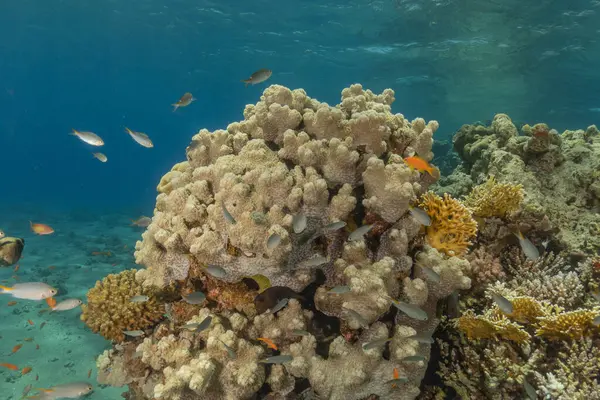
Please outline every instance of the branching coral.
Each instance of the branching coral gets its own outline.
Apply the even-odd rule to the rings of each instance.
[[[484,184],[474,187],[470,193],[464,198],[464,204],[472,211],[475,216],[486,218],[491,217],[505,217],[509,214],[518,210],[523,200],[524,195],[523,186],[519,184],[503,183],[498,183],[492,175]]]
[[[470,211],[459,201],[445,194],[443,198],[431,192],[427,192],[423,197],[420,204],[431,218],[431,225],[427,227],[427,238],[430,245],[438,250],[450,255],[463,255],[467,250],[475,236],[477,231],[477,224],[473,218]]]
[[[152,291],[147,290],[135,280],[136,269],[124,271],[118,274],[111,274],[96,283],[95,287],[90,289],[87,294],[87,304],[83,304],[81,318],[93,331],[99,333],[107,339],[119,342],[124,340],[123,330],[142,330],[153,326],[162,316],[164,312],[163,306],[157,302]],[[150,299],[144,302],[131,302],[132,296],[149,295]]]

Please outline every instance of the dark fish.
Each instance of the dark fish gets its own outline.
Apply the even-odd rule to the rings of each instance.
[[[242,80],[243,83],[245,83],[245,86],[252,85],[254,85],[265,81],[270,78],[271,74],[272,76],[272,71],[268,69],[260,69],[252,74],[248,79]]]
[[[289,298],[287,299],[294,298],[303,301],[304,299],[302,296],[291,289],[287,287],[279,286],[272,286],[256,296],[254,300],[254,303],[258,313],[261,314],[265,312],[269,309],[273,309],[278,303],[284,299]]]

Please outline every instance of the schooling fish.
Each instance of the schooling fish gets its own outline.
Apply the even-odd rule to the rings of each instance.
[[[224,346],[227,352],[230,359],[236,359],[237,357],[237,355],[233,348],[229,346],[225,343],[222,340],[221,342]]]
[[[6,363],[0,363],[0,366],[3,367],[7,368],[14,371],[18,371],[19,369],[19,367],[14,364]]]
[[[268,338],[264,338],[260,337],[256,340],[264,342],[267,346],[267,347],[272,349],[274,350],[278,350],[278,348],[272,340]]]
[[[305,229],[307,225],[307,220],[306,215],[302,214],[304,213],[298,213],[300,214],[295,214],[293,217],[292,226],[295,233],[298,234],[302,233]]]
[[[149,217],[145,216],[142,216],[136,220],[132,220],[132,226],[143,227],[148,227],[152,221],[153,220]]]
[[[41,235],[48,235],[54,233],[54,229],[49,226],[44,224],[38,223],[34,223],[31,221],[29,221],[31,230],[36,234]]]
[[[500,295],[492,292],[491,295],[492,299],[498,306],[500,310],[504,313],[509,315],[513,313],[513,306],[511,302],[503,296]]]
[[[315,256],[299,263],[298,266],[301,268],[308,268],[315,267],[319,266],[328,262],[328,258],[321,256]]]
[[[513,234],[517,237],[522,250],[525,255],[528,259],[533,261],[539,258],[540,254],[536,246],[519,231]]]
[[[269,313],[274,314],[278,312],[284,308],[288,304],[289,300],[288,298],[283,298],[285,299],[281,299],[272,309],[268,310]]]
[[[135,330],[131,331],[126,330],[122,331],[125,335],[132,337],[138,337],[144,335],[144,332],[140,330]]]
[[[195,333],[198,333],[203,331],[209,328],[211,324],[212,320],[212,315],[211,317],[210,315],[205,318],[202,321],[197,327],[195,330]]]
[[[224,203],[222,203],[222,209],[224,217],[227,222],[231,224],[236,224],[236,220],[235,219],[227,209]]]
[[[192,102],[196,100],[191,93],[187,92],[175,103],[171,105],[174,107],[173,112],[175,112],[178,108],[183,107],[189,106]]]
[[[425,357],[421,355],[412,355],[414,356],[409,356],[405,357],[400,361],[404,362],[416,362],[425,361]]]
[[[219,266],[215,265],[208,265],[206,268],[206,272],[216,278],[224,278],[227,274],[226,270]]]
[[[433,344],[434,342],[433,338],[429,335],[425,334],[418,335],[420,334],[416,334],[416,335],[409,336],[408,339],[412,339],[415,340],[420,343],[425,344]]]
[[[338,286],[329,290],[328,293],[333,294],[341,294],[346,293],[351,291],[351,288],[348,286]]]
[[[267,248],[270,250],[274,249],[276,247],[280,244],[281,240],[281,236],[275,233],[274,233],[270,235],[267,241]]]
[[[94,153],[92,153],[93,157],[97,159],[103,163],[107,162],[107,156],[105,154],[98,152]]]
[[[41,393],[28,398],[32,399],[50,400],[66,398],[67,399],[77,399],[82,397],[93,391],[93,386],[86,382],[74,382],[72,383],[57,385],[46,389],[42,388],[36,390]]]
[[[369,325],[368,321],[359,313],[356,311],[352,309],[342,306],[342,307],[350,316],[358,321],[361,326],[361,327],[365,327]]]
[[[68,311],[80,306],[83,302],[79,299],[66,299],[57,304],[53,307],[52,306],[52,311]]]
[[[421,224],[425,226],[430,226],[432,221],[431,222],[431,218],[426,211],[422,210],[422,209],[417,207],[409,206],[409,211],[412,217],[416,220]]]
[[[369,225],[364,225],[358,228],[351,233],[348,238],[349,241],[356,241],[363,240],[364,235],[370,231],[372,229],[373,225],[371,224]]]
[[[203,303],[206,298],[206,296],[200,291],[196,291],[198,292],[194,292],[187,295],[182,295],[183,298],[185,302],[189,304],[196,305]]]
[[[73,129],[70,135],[76,136],[81,140],[86,143],[95,146],[100,146],[104,145],[104,142],[101,137],[92,132],[80,131]]]
[[[289,355],[280,355],[276,356],[270,357],[257,361],[260,363],[271,364],[282,364],[290,362],[293,360],[293,356]]]
[[[149,296],[145,295],[139,295],[131,297],[130,301],[133,303],[143,303],[149,300]]]
[[[392,299],[391,299],[394,306],[411,318],[419,320],[424,321],[428,320],[428,316],[426,312],[419,307],[415,305]]]
[[[384,346],[386,343],[392,340],[392,338],[383,338],[385,339],[380,339],[369,342],[362,345],[363,350],[369,350],[375,348]]]
[[[293,290],[288,287],[280,286],[273,286],[268,288],[254,298],[254,302],[256,309],[259,314],[264,314],[267,310],[276,308],[280,301],[287,299],[294,298],[304,302],[304,298]]]
[[[435,283],[439,283],[441,281],[441,277],[440,276],[436,271],[431,268],[422,266],[422,265],[417,264],[417,265],[428,279]]]
[[[30,283],[20,283],[13,285],[13,287],[0,286],[0,294],[10,294],[13,298],[32,300],[42,300],[54,296],[58,290],[42,282],[32,282]]]
[[[272,71],[268,69],[260,69],[252,74],[249,78],[241,81],[241,82],[245,83],[245,86],[258,84],[263,82],[270,78],[272,74]]]
[[[527,395],[531,400],[536,400],[537,398],[537,394],[535,389],[525,378],[523,381],[524,388]]]
[[[435,168],[426,161],[420,157],[416,156],[413,156],[404,158],[404,162],[408,165],[410,169],[416,170],[420,172],[428,172],[432,177],[434,172]]]
[[[155,146],[153,144],[149,137],[145,133],[133,131],[126,127],[125,130],[136,142],[142,146],[147,148],[151,148]]]

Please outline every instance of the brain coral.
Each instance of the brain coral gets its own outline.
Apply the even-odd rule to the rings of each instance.
[[[92,331],[99,333],[107,339],[119,342],[124,340],[123,330],[141,330],[153,326],[163,315],[163,306],[157,303],[152,296],[148,301],[140,303],[131,301],[132,297],[139,295],[150,295],[149,291],[145,289],[135,279],[136,269],[124,271],[118,274],[111,274],[96,283],[95,287],[90,289],[87,294],[87,304],[82,305],[81,320],[87,324]]]

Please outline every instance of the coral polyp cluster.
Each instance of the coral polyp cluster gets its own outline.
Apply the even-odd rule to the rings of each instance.
[[[471,192],[465,198],[464,203],[473,213],[475,216],[487,218],[492,217],[504,217],[520,208],[524,195],[523,187],[519,184],[503,183],[498,182],[491,176],[486,182],[473,188]]]
[[[152,295],[152,291],[145,288],[135,280],[136,269],[124,271],[118,274],[111,274],[96,283],[95,287],[90,289],[87,294],[87,304],[83,304],[81,318],[92,331],[99,333],[105,338],[113,341],[120,342],[125,338],[123,331],[143,330],[152,326],[161,319],[165,308]],[[139,302],[133,302],[132,297],[150,295],[149,301]]]

